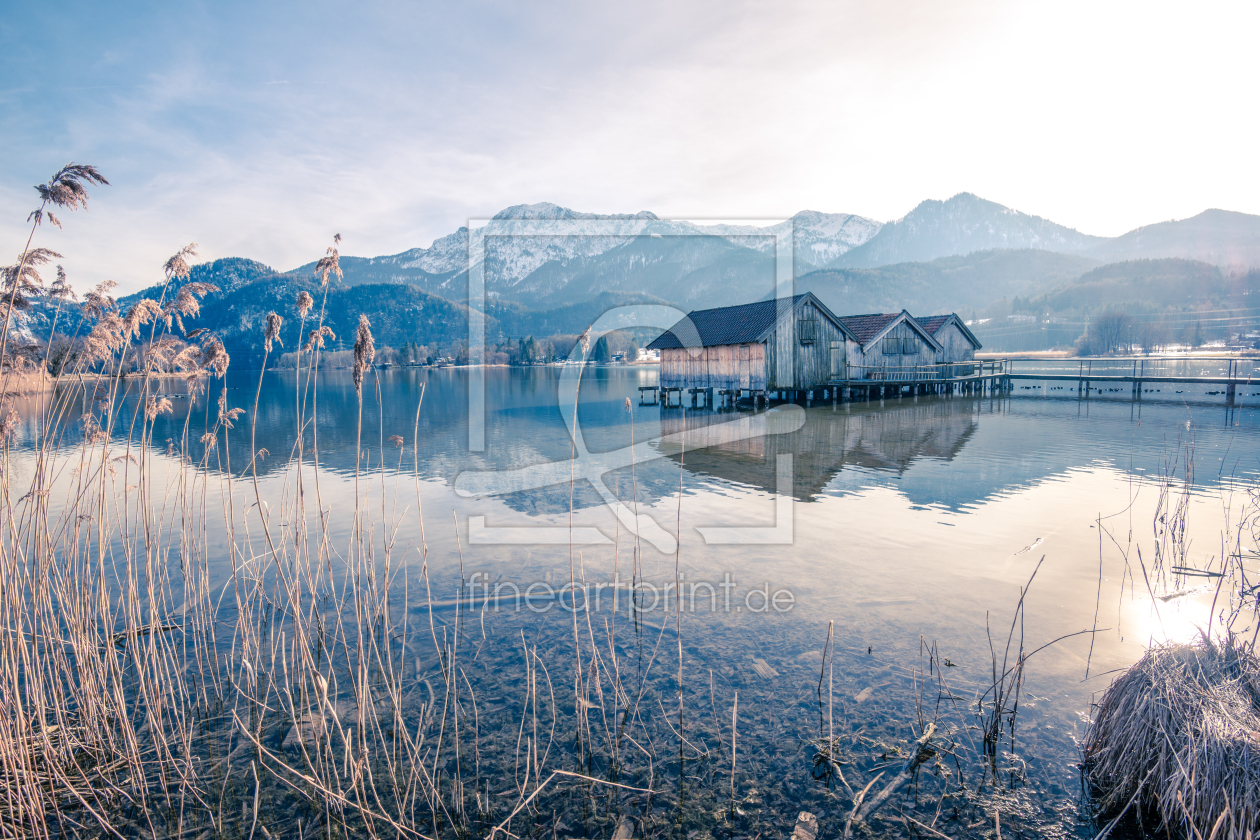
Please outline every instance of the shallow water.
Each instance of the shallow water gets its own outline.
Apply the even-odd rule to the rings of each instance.
[[[842,834],[849,799],[814,779],[812,740],[828,729],[844,739],[845,772],[858,789],[891,764],[936,713],[970,763],[935,762],[932,774],[962,774],[968,794],[944,801],[924,782],[920,818],[952,834],[979,830],[999,810],[1007,832],[1091,836],[1097,830],[1082,804],[1077,745],[1094,695],[1153,641],[1191,638],[1207,621],[1213,593],[1203,588],[1164,602],[1154,598],[1202,583],[1153,566],[1156,509],[1164,476],[1189,495],[1187,565],[1205,569],[1226,551],[1221,532],[1234,526],[1260,470],[1260,418],[1246,403],[1230,408],[1218,401],[1089,399],[1027,389],[1002,398],[904,398],[869,403],[780,406],[763,415],[640,406],[638,386],[655,384],[655,368],[593,368],[582,377],[578,414],[583,454],[571,464],[560,369],[485,370],[485,411],[469,413],[469,370],[382,370],[365,388],[358,482],[363,509],[399,516],[398,542],[411,566],[396,593],[417,625],[429,623],[429,599],[418,576],[422,520],[433,602],[452,601],[463,586],[493,587],[501,603],[460,615],[440,602],[434,626],[465,635],[470,685],[485,708],[485,757],[514,739],[520,718],[522,638],[559,670],[572,657],[573,616],[549,596],[576,576],[603,589],[590,634],[622,633],[609,647],[628,658],[659,653],[641,685],[662,719],[677,714],[677,648],[683,648],[684,723],[691,728],[679,784],[678,744],[652,747],[677,789],[656,799],[641,818],[713,833],[726,797],[732,705],[739,698],[735,799],[743,803],[724,831],[740,835],[790,831],[798,810],[816,812],[827,835]],[[235,505],[249,515],[253,476],[241,475],[252,445],[270,454],[256,465],[263,499],[279,499],[292,485],[296,377],[292,373],[265,373],[255,430],[248,412],[209,457],[214,466],[237,475]],[[319,506],[331,515],[333,542],[345,538],[354,506],[357,402],[348,372],[324,374],[304,447],[318,451]],[[999,665],[1020,596],[1036,568],[1019,629],[1026,652],[1060,637],[1079,633],[1035,654],[1027,663],[1015,739],[1002,742],[996,780],[979,770],[973,703],[993,681],[995,647]],[[210,400],[176,399],[153,433],[156,449],[181,439],[185,421],[202,422]],[[605,599],[632,580],[642,601],[665,597],[636,624],[619,595],[619,625]],[[613,824],[561,810],[559,836],[607,836]],[[257,374],[237,373],[227,379],[228,404],[253,411]],[[677,574],[686,597],[681,618],[665,607]],[[470,424],[483,423],[484,451],[469,451]],[[528,610],[507,596],[530,588],[541,598]],[[226,558],[231,535],[212,532],[209,546]],[[231,574],[225,559],[211,583],[221,587]],[[829,623],[836,657],[823,666]],[[203,454],[195,433],[187,444],[195,461]],[[905,823],[883,822],[879,831],[906,831]],[[416,681],[433,666],[416,657]],[[940,678],[955,699],[941,700]]]

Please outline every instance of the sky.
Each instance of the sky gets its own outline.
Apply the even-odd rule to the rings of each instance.
[[[923,201],[966,192],[1100,236],[1218,208],[1260,214],[1253,36],[1260,28],[1260,4],[1239,2],[916,0],[745,3],[673,0],[626,3],[554,2],[143,2],[8,3],[0,21],[0,237],[15,260],[25,243],[37,185],[68,161],[97,165],[112,185],[93,189],[89,210],[64,215],[64,230],[41,227],[34,243],[58,250],[76,288],[113,278],[125,294],[157,281],[165,258],[193,240],[204,258],[244,255],[285,271],[316,259],[339,231],[346,255],[375,256],[416,248],[511,205],[547,201],[591,213],[638,212],[693,219],[785,218],[801,210],[853,213],[888,222]]]

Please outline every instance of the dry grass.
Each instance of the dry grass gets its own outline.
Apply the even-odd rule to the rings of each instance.
[[[1231,641],[1219,644],[1202,641],[1198,644],[1155,647],[1107,689],[1100,702],[1084,747],[1088,777],[1097,790],[1103,813],[1116,814],[1127,808],[1139,817],[1154,817],[1160,825],[1188,837],[1248,838],[1260,819],[1260,660]]]
[[[197,403],[178,439],[158,444],[154,425],[173,408],[153,390],[160,347],[209,289],[186,283],[176,294],[120,312],[105,287],[86,296],[90,349],[59,380],[66,386],[27,398],[24,417],[0,434],[0,732],[0,838],[80,836],[455,836],[502,833],[537,818],[541,801],[576,786],[618,819],[626,796],[651,796],[660,758],[647,724],[644,694],[654,658],[625,680],[614,641],[618,615],[598,627],[586,615],[570,659],[541,655],[536,642],[518,639],[524,677],[517,697],[491,697],[519,709],[510,732],[486,731],[470,676],[488,638],[468,640],[460,622],[417,621],[394,602],[407,599],[408,580],[430,587],[420,505],[419,462],[403,467],[404,437],[356,433],[361,445],[381,453],[356,468],[354,509],[334,511],[321,495],[316,410],[323,338],[332,336],[308,298],[296,300],[295,316],[316,315],[312,338],[299,353],[293,400],[296,443],[273,491],[264,493],[255,468],[266,451],[234,451],[228,429],[256,419],[261,377],[252,411],[231,404],[216,383],[230,363],[219,340],[206,333],[174,358]],[[359,401],[382,398],[372,372],[373,340],[364,320],[354,345]],[[125,359],[140,346],[152,347],[140,376],[119,377]],[[168,280],[187,277],[191,245],[167,262]],[[420,544],[397,544],[399,529],[420,519]],[[278,313],[257,326],[264,348],[277,337]],[[583,745],[578,755],[558,746],[572,736]],[[384,469],[386,445],[398,463]],[[558,688],[572,676],[575,695]],[[335,248],[325,272],[336,275]],[[0,388],[20,384],[10,373]]]

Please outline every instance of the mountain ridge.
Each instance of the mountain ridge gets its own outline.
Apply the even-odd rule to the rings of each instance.
[[[906,262],[924,262],[941,257],[962,255],[987,250],[1037,249],[1068,253],[1081,252],[1103,240],[1032,215],[1026,214],[968,193],[960,193],[946,200],[925,200],[900,219],[887,223],[868,241],[841,255],[826,267],[833,268],[868,268]]]
[[[1088,251],[1091,255],[1108,262],[1141,259],[1177,258],[1190,259],[1221,266],[1260,266],[1260,216],[1219,209],[1209,209],[1187,219],[1166,221],[1143,226],[1099,244]]]
[[[1178,266],[1166,260],[1190,260],[1209,265],[1260,265],[1260,216],[1213,209],[1189,218],[1144,226],[1117,237],[1095,237],[963,192],[949,199],[923,201],[900,219],[884,224],[860,216],[807,210],[771,225],[666,220],[647,210],[623,214],[584,213],[547,202],[513,205],[494,214],[500,222],[523,222],[532,235],[488,235],[484,256],[486,327],[511,335],[547,330],[560,334],[580,331],[593,308],[636,302],[669,303],[685,311],[759,300],[774,294],[780,271],[778,246],[784,235],[793,235],[793,272],[797,291],[813,291],[838,312],[911,309],[922,314],[949,311],[1025,316],[1019,307],[1036,300],[1083,318],[1091,299],[1126,301],[1152,313],[1171,303],[1177,276],[1204,283],[1217,274]],[[422,248],[379,257],[341,256],[344,278],[327,287],[332,306],[362,308],[381,324],[383,342],[401,338],[413,342],[430,333],[439,343],[454,344],[467,320],[469,231],[466,225]],[[324,293],[312,279],[314,262],[285,272],[247,258],[230,257],[194,266],[189,280],[216,284],[222,291],[204,303],[205,325],[243,350],[268,305],[283,315],[298,287]],[[32,336],[47,330],[44,313],[33,312],[18,321]],[[1124,280],[1078,280],[1115,262]],[[141,297],[157,298],[163,287],[157,284],[119,301],[125,308]],[[980,248],[993,242],[1020,247]]]
[[[793,237],[793,273],[797,278],[821,269],[880,268],[990,251],[1038,250],[1086,256],[1101,262],[1174,257],[1234,266],[1260,265],[1260,216],[1212,209],[1187,219],[1145,225],[1117,237],[1096,237],[964,192],[947,199],[922,201],[902,218],[883,224],[860,215],[803,210],[783,222],[762,226],[732,222],[710,224],[662,219],[650,210],[619,214],[586,213],[549,202],[512,205],[494,214],[494,220],[527,222],[537,236],[487,235],[484,272],[486,295],[531,304],[561,305],[611,289],[649,294],[686,305],[720,305],[712,274],[726,277],[728,294],[761,297],[768,282],[766,258],[774,258],[777,240],[787,234]],[[452,300],[467,301],[469,230],[465,225],[428,246],[376,257],[342,256],[346,285],[403,283]],[[245,259],[238,267],[242,279],[260,275],[261,265]],[[700,273],[661,271],[661,263],[673,261]],[[274,273],[300,275],[313,271],[314,261],[292,270]],[[234,289],[240,279],[225,275],[217,285]],[[650,236],[660,253],[653,257],[641,240]],[[640,255],[637,269],[626,261],[631,252]]]

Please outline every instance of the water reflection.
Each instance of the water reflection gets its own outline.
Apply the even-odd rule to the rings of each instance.
[[[653,504],[678,492],[678,464],[685,466],[684,493],[702,492],[732,484],[775,493],[778,455],[793,455],[792,497],[806,503],[880,486],[893,488],[916,505],[964,509],[1103,462],[1136,475],[1157,475],[1185,458],[1186,446],[1193,445],[1196,487],[1249,479],[1260,473],[1260,447],[1254,445],[1258,414],[1250,408],[1013,396],[1005,399],[925,398],[808,407],[802,428],[770,435],[729,428],[751,422],[747,414],[638,406],[638,386],[655,382],[654,368],[595,368],[584,373],[578,415],[584,442],[593,453],[615,453],[636,445],[634,470],[612,462],[604,479],[610,491],[625,503]],[[197,397],[179,380],[159,381],[150,387],[172,398],[173,412],[156,418],[152,439],[156,449],[183,448],[194,463],[206,454],[200,435],[214,420],[218,398],[247,411],[210,455],[210,468],[238,472],[247,461],[251,443],[271,456],[256,464],[260,476],[283,473],[300,442],[308,463],[317,456],[321,470],[342,475],[383,466],[454,486],[461,472],[509,470],[568,462],[573,445],[558,405],[558,368],[486,369],[485,451],[468,452],[468,371],[404,369],[381,371],[366,381],[362,404],[362,446],[356,459],[360,405],[347,372],[320,373],[312,388],[294,372],[264,373],[253,426],[257,373],[235,373]],[[585,509],[605,504],[602,496],[580,479],[570,491],[566,481],[502,497],[508,508],[529,515],[551,515]],[[77,418],[92,406],[92,388],[72,387],[60,394],[65,417]],[[129,429],[140,383],[127,381],[116,428]],[[19,435],[19,446],[33,443],[39,399],[18,403],[27,420]],[[644,451],[647,443],[686,431],[685,453],[666,444]],[[77,445],[78,425],[66,423],[64,445]],[[396,434],[405,442],[400,452],[388,439]]]
[[[1026,754],[1053,796],[1067,799],[1075,777],[1075,718],[1106,680],[1081,683],[1088,662],[1096,675],[1131,664],[1150,638],[1185,638],[1209,616],[1211,593],[1189,593],[1161,602],[1146,597],[1134,544],[1149,544],[1160,476],[1173,472],[1194,492],[1186,563],[1203,569],[1220,550],[1221,510],[1215,491],[1260,476],[1260,434],[1250,409],[1033,398],[925,398],[781,410],[760,415],[638,407],[637,387],[655,377],[651,370],[605,368],[585,375],[578,414],[587,446],[614,466],[600,480],[681,539],[678,555],[631,546],[590,485],[565,480],[572,443],[557,405],[559,371],[487,369],[486,450],[468,452],[467,372],[396,370],[369,377],[362,405],[362,446],[357,447],[360,403],[347,373],[322,374],[317,395],[302,389],[294,373],[263,375],[254,446],[272,453],[260,466],[260,492],[285,528],[284,508],[276,503],[295,474],[288,456],[302,439],[308,475],[318,451],[321,480],[311,534],[326,526],[330,543],[345,546],[358,491],[363,509],[380,510],[412,568],[407,598],[418,622],[429,590],[416,577],[422,539],[436,599],[452,597],[471,573],[515,581],[564,583],[574,567],[598,582],[633,569],[651,581],[719,581],[729,572],[743,587],[791,588],[797,606],[790,614],[704,613],[683,618],[687,676],[703,689],[689,704],[702,709],[716,673],[718,691],[739,689],[742,714],[788,723],[781,731],[763,727],[765,744],[798,744],[814,712],[799,700],[817,690],[824,641],[834,621],[834,648],[844,654],[836,673],[854,729],[903,739],[915,714],[917,683],[907,677],[922,640],[938,641],[963,695],[982,688],[990,668],[989,627],[1002,625],[1040,558],[1047,558],[1027,603],[1029,646],[1089,628],[1102,630],[1038,654],[1028,687],[1038,695],[1024,719],[1042,740]],[[247,411],[212,454],[210,472],[240,472],[250,446],[257,374],[241,373],[197,399],[175,399],[175,413],[159,418],[153,447],[184,440],[194,462],[204,453],[199,441],[224,386],[229,406]],[[474,545],[468,538],[470,520],[482,516],[491,527],[563,525],[572,503],[581,526],[603,529],[609,542],[576,554],[554,544]],[[778,463],[791,455],[795,527],[791,545],[709,545],[695,529],[774,523]],[[567,614],[493,614],[487,629],[467,618],[469,635],[533,633],[544,651],[563,650],[570,636]],[[559,482],[492,497],[457,495],[461,474],[558,465]],[[807,758],[787,753],[766,758],[759,777],[792,783],[780,791],[783,814],[812,804]],[[232,548],[248,559],[268,554],[212,517],[206,537],[212,591],[226,591]],[[479,661],[488,674],[512,678],[516,666],[500,640]],[[230,504],[257,529],[262,517],[248,486]],[[1156,597],[1174,595],[1190,582],[1154,579]],[[348,479],[357,467],[384,474],[360,487]],[[410,503],[423,505],[429,526],[423,537]],[[637,454],[632,468],[611,456],[630,447]],[[496,684],[485,689],[496,705],[511,689]],[[91,397],[68,393],[75,417]],[[651,627],[661,634],[672,624],[653,614]],[[775,416],[792,420],[763,430],[757,424]],[[208,517],[227,508],[212,494]],[[180,384],[162,382],[162,393],[180,394]],[[395,509],[394,477],[406,488]],[[413,495],[407,479],[413,469],[421,479]],[[876,772],[873,752],[860,769]]]
[[[773,435],[732,435],[724,428],[731,423],[749,423],[751,418],[732,419],[731,412],[666,410],[661,419],[661,432],[666,435],[685,433],[687,452],[670,451],[667,456],[691,472],[769,491],[778,492],[776,472],[779,457],[792,456],[791,495],[800,502],[811,502],[821,495],[839,472],[847,467],[903,474],[917,461],[925,459],[949,462],[956,458],[976,430],[983,405],[978,401],[928,399],[891,406],[850,405],[809,408],[799,430]]]

